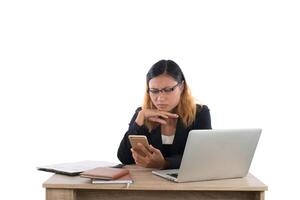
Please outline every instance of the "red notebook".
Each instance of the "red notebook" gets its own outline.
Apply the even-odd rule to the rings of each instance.
[[[81,177],[83,177],[95,179],[110,180],[114,180],[126,175],[129,174],[129,170],[128,169],[116,168],[103,167],[99,167],[97,168],[85,171],[81,173],[80,174]]]

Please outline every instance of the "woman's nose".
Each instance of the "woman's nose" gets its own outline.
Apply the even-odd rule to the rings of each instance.
[[[157,97],[157,100],[165,100],[165,94],[162,92],[160,92]]]

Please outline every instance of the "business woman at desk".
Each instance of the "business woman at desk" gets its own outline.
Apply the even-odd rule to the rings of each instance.
[[[192,96],[182,71],[178,65],[173,60],[160,60],[151,67],[146,77],[146,89],[143,106],[138,108],[131,120],[128,131],[125,134],[120,144],[118,151],[118,157],[121,162],[125,164],[136,164],[145,167],[161,169],[166,169],[179,168],[187,139],[190,130],[195,129],[211,129],[211,122],[209,108],[205,105],[196,104]],[[145,148],[145,146],[141,144],[132,149],[128,136],[130,135],[145,135],[150,143],[149,148]],[[143,152],[143,155],[137,152]]]

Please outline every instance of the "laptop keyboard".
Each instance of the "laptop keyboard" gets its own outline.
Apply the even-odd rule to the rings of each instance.
[[[167,175],[169,175],[176,178],[178,177],[178,173],[170,173]]]

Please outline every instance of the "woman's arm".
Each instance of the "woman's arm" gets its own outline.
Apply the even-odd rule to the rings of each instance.
[[[165,158],[167,165],[166,163],[165,169],[179,169],[180,167],[181,162],[182,158],[182,155],[173,155],[173,156]]]
[[[133,158],[132,155],[131,150],[130,152],[131,146],[128,137],[130,135],[145,135],[148,133],[148,129],[143,125],[142,126],[138,125],[135,121],[141,108],[138,108],[136,111],[129,124],[129,127],[122,140],[121,141],[119,146],[117,155],[120,161],[124,164],[133,164],[135,163]]]
[[[197,106],[197,112],[195,121],[194,125],[195,126],[191,128],[194,129],[212,129],[211,120],[210,112],[209,108],[205,105],[202,105],[201,108],[198,104]]]

